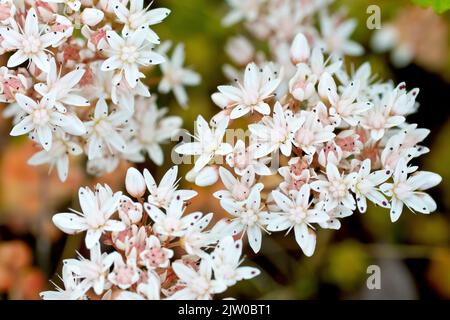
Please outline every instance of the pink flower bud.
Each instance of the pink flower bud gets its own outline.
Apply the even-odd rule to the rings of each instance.
[[[133,168],[129,168],[126,175],[125,185],[126,185],[127,192],[131,195],[136,198],[139,198],[143,196],[146,190],[146,186],[145,181],[142,175],[137,169]]]
[[[103,12],[97,9],[91,8],[85,8],[81,14],[81,20],[83,24],[90,26],[94,26],[96,25],[103,20],[104,16]]]
[[[307,62],[309,58],[310,54],[310,49],[309,47],[307,38],[301,33],[299,33],[295,38],[292,44],[290,52],[292,62],[295,64]]]

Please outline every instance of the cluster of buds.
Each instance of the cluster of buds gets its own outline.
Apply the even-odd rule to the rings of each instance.
[[[247,64],[243,73],[235,72],[235,84],[219,86],[211,99],[222,109],[208,123],[200,115],[197,119],[195,141],[186,141],[174,150],[190,160],[195,155],[195,165],[186,178],[201,186],[214,185],[220,178],[225,188],[214,193],[222,208],[230,214],[232,221],[227,228],[228,234],[242,237],[246,235],[253,252],[259,252],[263,233],[286,232],[294,231],[296,241],[305,255],[310,256],[315,252],[317,228],[340,229],[340,219],[351,215],[356,211],[365,213],[369,202],[389,210],[392,222],[397,222],[405,206],[413,212],[428,214],[436,210],[436,202],[424,191],[440,183],[441,177],[434,173],[420,170],[410,162],[430,150],[419,144],[430,134],[428,130],[406,122],[406,117],[417,110],[418,89],[407,90],[404,82],[396,86],[391,82],[374,81],[370,65],[366,62],[354,72],[347,72],[342,55],[362,53],[361,46],[347,38],[355,26],[352,20],[347,21],[326,14],[326,4],[330,1],[305,1],[271,0],[265,1],[229,1],[234,10],[225,18],[226,23],[244,18],[250,30],[257,30],[259,38],[268,40],[275,62],[261,60]],[[235,48],[236,41],[227,51],[238,57],[243,52],[253,52],[241,36],[239,43],[245,50]],[[315,29],[313,22],[318,11],[320,31]],[[244,128],[238,127],[244,123],[249,124]],[[273,4],[277,10],[268,10]]]
[[[214,213],[204,214],[200,212],[185,213],[189,201],[198,194],[191,190],[178,190],[177,179],[178,167],[174,166],[164,176],[158,185],[148,170],[144,170],[143,175],[137,170],[130,167],[125,180],[128,197],[121,192],[114,192],[106,185],[97,185],[95,190],[80,187],[79,196],[81,212],[60,213],[53,216],[53,221],[58,228],[69,234],[85,232],[85,245],[90,251],[90,258],[64,259],[62,275],[63,288],[58,287],[56,291],[46,291],[41,294],[43,299],[131,299],[135,300],[184,299],[210,299],[241,280],[253,278],[259,274],[259,269],[241,265],[242,240],[237,240],[225,233],[229,222],[221,219],[210,228]]]
[[[147,153],[155,164],[160,165],[164,161],[160,144],[167,142],[183,123],[179,117],[164,117],[166,110],[157,108],[155,97],[150,98],[149,87],[146,83],[147,76],[157,64],[161,67],[162,77],[157,90],[164,95],[172,91],[180,104],[186,106],[188,99],[184,87],[199,84],[200,76],[191,70],[183,68],[184,48],[182,44],[176,45],[171,58],[166,57],[171,45],[169,41],[160,45],[160,39],[150,27],[163,21],[171,11],[165,8],[149,9],[142,0],[87,0],[79,1],[49,0],[39,1],[29,0],[19,4],[11,0],[2,0],[0,6],[0,49],[7,62],[0,70],[0,102],[8,105],[2,114],[13,119],[12,136],[28,135],[41,149],[28,161],[32,165],[49,164],[56,167],[61,181],[67,180],[69,166],[69,156],[88,155],[87,168],[89,173],[99,175],[113,171],[122,159],[137,162],[143,162]]]

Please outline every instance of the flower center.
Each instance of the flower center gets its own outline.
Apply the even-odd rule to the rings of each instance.
[[[340,199],[344,198],[347,192],[347,188],[343,181],[339,180],[334,180],[336,181],[331,181],[331,184],[329,189],[330,191],[331,196],[336,199]]]
[[[251,209],[247,209],[246,211],[242,212],[241,217],[242,223],[249,226],[252,226],[256,224],[258,220],[258,215]]]
[[[38,108],[40,109],[35,109],[32,114],[33,123],[38,126],[44,126],[49,122],[50,118],[49,110],[46,108]]]
[[[23,50],[26,55],[30,55],[38,53],[41,49],[41,42],[39,38],[33,35],[24,35],[24,37],[22,41]]]
[[[128,63],[135,63],[138,57],[138,53],[135,46],[124,46],[123,48],[122,46],[120,58],[123,62]]]

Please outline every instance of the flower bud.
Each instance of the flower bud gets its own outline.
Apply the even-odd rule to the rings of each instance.
[[[218,167],[208,166],[204,168],[195,176],[195,185],[203,187],[212,185],[218,181],[219,176],[217,168]]]
[[[136,198],[140,198],[144,195],[146,190],[146,186],[144,178],[140,172],[136,169],[132,167],[127,170],[125,183],[127,192],[131,195]]]
[[[96,25],[103,20],[104,16],[103,12],[97,9],[91,8],[85,8],[81,14],[81,20],[83,24],[90,26],[94,26]]]
[[[301,33],[299,33],[295,38],[292,44],[290,52],[292,61],[295,65],[306,62],[309,58],[310,54],[310,50],[307,38]]]

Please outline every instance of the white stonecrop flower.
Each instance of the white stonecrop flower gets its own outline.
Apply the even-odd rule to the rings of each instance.
[[[228,119],[224,119],[219,122],[215,128],[211,129],[203,117],[199,115],[196,121],[196,137],[195,135],[196,142],[185,143],[175,148],[175,152],[185,155],[192,155],[199,156],[195,162],[194,171],[198,172],[202,169],[216,156],[222,156],[226,155],[232,151],[232,148],[230,144],[222,142],[228,125]]]
[[[67,109],[63,106],[66,105],[80,107],[85,107],[90,105],[89,101],[81,96],[76,94],[77,89],[75,87],[80,81],[86,71],[81,68],[77,68],[74,70],[61,77],[58,72],[55,58],[50,58],[50,68],[47,74],[46,83],[38,83],[33,87],[40,95],[44,96],[50,94],[54,97],[54,105],[59,112],[66,113]]]
[[[260,123],[249,125],[249,129],[252,134],[256,136],[256,142],[254,155],[258,158],[265,156],[279,149],[283,155],[288,156],[291,154],[295,135],[305,120],[300,117],[295,117],[291,110],[285,111],[279,102],[276,102],[274,107],[273,116],[274,117],[264,116]]]
[[[241,262],[240,260],[243,245],[241,240],[234,241],[233,236],[227,236],[219,241],[215,249],[211,254],[212,267],[215,273],[215,277],[224,282],[228,286],[234,285],[238,281],[245,279],[250,279],[260,274],[260,272],[257,268],[245,266],[240,266]]]
[[[145,182],[148,190],[150,193],[147,199],[148,203],[159,208],[163,208],[168,209],[170,205],[174,199],[185,201],[189,200],[196,196],[197,192],[193,190],[178,190],[178,181],[177,177],[178,171],[178,167],[173,165],[166,173],[162,178],[158,185],[153,177],[149,171],[145,168],[143,173]]]
[[[108,105],[104,99],[99,99],[97,102],[92,120],[85,123],[87,130],[87,151],[89,160],[91,160],[102,156],[103,152],[107,152],[109,150],[114,150],[120,152],[125,152],[127,145],[120,133],[120,126],[124,125],[131,115],[127,110],[122,110],[109,113],[108,110]]]
[[[311,189],[322,194],[323,193],[329,209],[336,208],[340,203],[353,210],[356,210],[355,200],[349,190],[354,187],[358,173],[354,172],[345,175],[344,173],[340,174],[338,169],[334,163],[328,163],[326,167],[326,180],[317,180],[311,183]]]
[[[183,107],[186,107],[188,102],[188,96],[183,86],[196,86],[201,82],[201,78],[199,74],[189,69],[183,68],[185,57],[183,44],[180,43],[176,46],[170,59],[166,57],[166,61],[161,64],[160,67],[163,74],[163,78],[159,84],[158,89],[160,93],[166,93],[173,91],[178,103]]]
[[[7,66],[9,68],[15,67],[28,60],[34,63],[38,68],[44,72],[49,72],[50,66],[46,48],[55,45],[62,39],[63,35],[61,32],[50,32],[42,34],[39,30],[39,23],[37,14],[34,8],[32,8],[28,11],[23,29],[16,25],[15,28],[0,29],[0,35],[3,39],[2,43],[2,47],[7,50],[16,50],[14,54],[8,59]]]
[[[366,158],[362,163],[352,191],[355,193],[358,210],[362,213],[366,212],[367,207],[367,203],[366,198],[372,202],[380,206],[385,208],[389,208],[389,204],[385,197],[380,192],[377,187],[391,177],[392,173],[391,170],[380,170],[371,172],[371,160]]]
[[[273,199],[279,208],[279,212],[272,212],[268,215],[266,220],[267,226],[267,230],[275,232],[294,229],[295,239],[305,255],[310,256],[314,253],[316,242],[316,236],[314,229],[311,225],[313,223],[325,223],[329,218],[326,212],[311,207],[310,198],[311,189],[308,184],[304,184],[293,198],[288,197],[282,193],[276,190],[272,192]]]
[[[69,234],[73,234],[87,231],[85,239],[86,248],[93,248],[99,241],[102,234],[107,231],[121,231],[125,229],[125,225],[123,222],[111,219],[111,218],[118,209],[122,193],[120,192],[113,193],[109,187],[98,185],[94,192],[88,188],[80,188],[78,194],[81,208],[81,212],[73,210],[71,213],[59,213],[53,216],[53,223],[61,230]]]
[[[197,271],[180,261],[176,261],[172,265],[173,270],[180,280],[180,282],[186,286],[169,297],[170,300],[178,299],[189,300],[206,300],[211,299],[213,294],[221,293],[225,291],[227,287],[222,281],[218,280],[212,279],[213,272],[212,271],[212,266],[209,260],[205,259],[202,259],[199,266],[199,270]]]
[[[398,220],[405,204],[411,211],[426,214],[436,210],[437,206],[434,200],[428,194],[423,191],[433,187],[440,183],[442,179],[438,174],[426,171],[418,171],[408,177],[408,170],[406,162],[402,157],[396,165],[393,175],[393,183],[384,183],[380,188],[386,195],[391,197],[391,208],[390,213],[391,221],[394,222]]]
[[[226,15],[222,21],[223,24],[227,26],[232,25],[242,20],[247,21],[253,21],[257,19],[260,5],[262,4],[264,0],[227,0],[228,5],[233,9]]]
[[[161,146],[177,135],[182,124],[182,119],[178,116],[165,116],[168,111],[168,108],[158,108],[155,99],[152,98],[148,99],[140,97],[136,99],[134,116],[130,121],[130,126],[126,128],[130,132],[131,140],[129,143],[129,148],[145,152],[155,164],[159,166],[163,164],[164,160],[163,150]]]
[[[203,215],[201,212],[196,212],[183,216],[184,210],[184,201],[177,198],[170,203],[168,208],[165,213],[155,206],[148,203],[144,203],[144,208],[150,217],[154,222],[153,228],[155,232],[161,235],[180,237],[184,235],[188,226],[192,225],[197,221],[201,219]]]
[[[145,26],[145,32],[144,37],[154,44],[159,44],[160,40],[156,33],[148,27],[162,22],[171,12],[168,8],[160,8],[148,10],[151,4],[144,8],[144,0],[131,0],[126,2],[116,1],[112,4],[114,12],[118,18],[118,22],[124,25],[122,32],[122,36],[127,37],[133,32]],[[129,3],[129,8],[127,8],[127,3]]]
[[[40,151],[35,154],[28,160],[28,164],[34,166],[41,165],[45,163],[50,164],[50,170],[56,167],[59,179],[63,182],[68,178],[69,166],[69,155],[75,156],[79,155],[83,153],[81,146],[76,142],[70,140],[66,134],[62,133],[60,136],[56,136],[52,143],[51,149],[48,151],[44,149]]]
[[[86,259],[79,255],[79,259],[70,259],[64,260],[64,266],[70,270],[76,275],[78,279],[81,279],[81,285],[89,288],[93,288],[94,292],[98,295],[102,294],[107,286],[107,275],[109,274],[110,268],[116,259],[120,259],[120,255],[116,252],[108,253],[101,253],[100,243],[96,243],[90,250],[90,259]]]
[[[332,77],[328,73],[324,73],[320,81],[325,88],[326,86],[328,100],[330,101],[331,105],[329,112],[331,117],[335,119],[335,124],[339,125],[342,119],[350,126],[355,126],[359,123],[360,115],[370,109],[374,105],[368,101],[364,102],[357,100],[360,90],[360,86],[358,82],[352,82],[347,86],[344,89],[340,96],[337,92],[336,85]]]
[[[218,106],[231,109],[230,118],[235,119],[239,118],[251,112],[255,111],[261,114],[266,115],[270,114],[270,107],[265,100],[266,100],[274,96],[274,93],[282,80],[267,66],[261,69],[259,69],[255,63],[249,63],[245,70],[243,86],[238,82],[239,88],[230,85],[218,87],[219,92],[213,94],[212,99]]]
[[[170,264],[170,259],[174,256],[173,250],[166,248],[161,246],[160,240],[155,236],[151,235],[150,237],[146,238],[145,249],[140,253],[139,258],[139,262],[144,265],[145,265],[147,269],[151,270],[157,268],[167,268]]]
[[[125,259],[119,255],[114,261],[114,267],[113,272],[108,274],[108,280],[113,284],[119,287],[120,289],[125,290],[129,288],[139,280],[140,276],[140,270],[137,266],[136,256],[136,252],[137,251],[133,250],[132,254]]]
[[[65,132],[78,136],[84,134],[86,129],[83,124],[75,114],[64,114],[56,110],[54,106],[54,98],[53,94],[46,95],[38,102],[22,94],[16,94],[16,100],[18,104],[27,114],[19,123],[14,126],[9,135],[16,136],[26,134],[31,132],[37,139],[37,140],[46,151],[50,151],[52,144],[54,131],[59,129]]]
[[[145,43],[145,37],[147,28],[144,25],[125,38],[123,38],[114,31],[106,31],[106,38],[110,48],[103,50],[108,54],[109,58],[102,63],[101,70],[105,71],[119,70],[119,72],[123,74],[128,84],[131,88],[135,88],[139,81],[139,79],[145,76],[139,71],[139,66],[157,65],[165,61],[164,57],[157,53],[153,52],[147,43]]]
[[[232,221],[228,227],[234,235],[242,232],[247,233],[248,242],[255,253],[260,251],[262,239],[262,234],[261,230],[264,230],[264,226],[267,212],[262,210],[261,205],[261,200],[260,189],[254,188],[251,192],[244,204],[239,204],[233,201],[226,199],[220,201],[221,206],[231,215],[233,216]]]
[[[62,275],[62,279],[64,286],[64,288],[61,288],[55,285],[57,291],[45,291],[40,293],[40,297],[44,300],[84,300],[86,292],[89,290],[89,287],[81,284],[79,279],[72,272],[68,266],[63,266]]]
[[[303,119],[301,126],[295,133],[295,138],[293,141],[294,145],[300,148],[307,154],[312,156],[317,152],[317,148],[321,146],[324,143],[330,141],[335,137],[335,133],[333,133],[334,128],[330,125],[324,125],[322,124],[318,115],[317,109],[313,109],[317,111],[301,111],[300,115]],[[320,102],[317,107],[320,108]]]
[[[263,184],[259,183],[255,184],[255,174],[252,169],[248,169],[244,175],[239,180],[232,175],[232,173],[223,167],[219,167],[219,172],[220,178],[226,189],[217,191],[213,194],[217,199],[221,200],[225,199],[239,203],[240,203],[246,200],[250,194],[252,189],[255,188],[261,190],[263,189]]]

